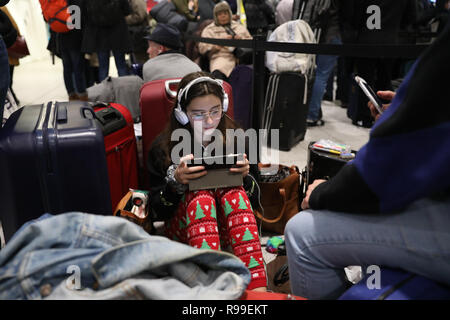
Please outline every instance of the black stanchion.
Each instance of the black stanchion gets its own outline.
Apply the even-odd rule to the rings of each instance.
[[[265,51],[258,50],[258,42],[262,42],[265,41],[265,37],[259,35],[254,37],[253,42],[253,82],[252,105],[251,113],[252,117],[252,128],[256,130],[261,129],[261,121],[263,112],[265,95]],[[257,135],[257,151],[258,149],[257,158],[259,163],[259,148],[260,146],[259,135]]]

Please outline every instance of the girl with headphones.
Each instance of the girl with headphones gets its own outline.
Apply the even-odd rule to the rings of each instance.
[[[172,132],[178,129],[185,129],[191,134],[192,150],[196,150],[194,144],[199,144],[205,157],[213,130],[220,130],[225,154],[227,144],[237,141],[227,141],[225,129],[239,129],[235,122],[225,114],[228,107],[228,98],[222,86],[221,81],[204,72],[197,72],[186,75],[180,82],[174,108],[166,129],[155,139],[149,152],[147,164],[150,178],[152,219],[165,221],[165,234],[173,240],[182,242],[197,248],[220,250],[230,248],[233,253],[243,261],[250,271],[251,279],[248,289],[266,291],[267,282],[257,226],[252,207],[258,207],[258,189],[254,178],[258,173],[257,164],[250,164],[245,154],[243,161],[238,161],[237,166],[229,170],[243,175],[243,186],[238,187],[220,188],[212,190],[189,191],[188,182],[207,174],[203,166],[187,166],[186,161],[193,158],[193,154],[182,154],[179,163],[171,158],[172,149],[180,142],[171,140]],[[197,128],[201,128],[201,135],[196,132]]]

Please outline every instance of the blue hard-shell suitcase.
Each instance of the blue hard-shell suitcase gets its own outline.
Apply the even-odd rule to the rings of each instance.
[[[427,278],[401,270],[397,269],[382,268],[379,276],[380,282],[379,288],[369,288],[366,282],[372,282],[369,275],[365,277],[346,291],[338,300],[450,300],[450,287]]]
[[[79,211],[96,214],[112,214],[106,158],[103,134],[100,125],[94,120],[95,114],[92,108],[85,102],[51,102],[39,105],[25,106],[12,114],[0,132],[0,218],[6,240],[10,239],[13,234],[24,223],[45,213],[56,214],[71,211]]]

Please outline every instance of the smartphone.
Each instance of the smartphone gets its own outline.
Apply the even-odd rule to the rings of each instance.
[[[367,83],[364,79],[356,75],[355,74],[354,78],[356,82],[360,87],[365,94],[374,105],[377,110],[379,114],[383,114],[382,106],[382,102],[374,91]]]
[[[198,158],[194,158],[194,159],[186,162],[188,167],[199,166],[204,166],[206,170],[216,169],[231,168],[236,165],[237,161],[243,161],[244,157],[242,153],[238,154],[233,154],[218,156],[214,156]]]

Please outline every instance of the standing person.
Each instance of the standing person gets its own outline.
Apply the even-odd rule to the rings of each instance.
[[[197,13],[199,17],[199,22],[201,22],[206,20],[213,19],[213,14],[214,6],[221,0],[199,0],[198,3],[198,9]]]
[[[147,33],[149,28],[150,28],[146,2],[145,0],[130,0],[129,3],[130,3],[131,13],[125,18],[132,41],[133,51],[134,57],[137,63],[144,64],[147,59],[147,54],[146,52],[148,48],[146,41],[144,41],[144,37]]]
[[[13,84],[13,80],[14,68],[20,64],[19,59],[8,56],[9,66],[10,76],[9,89],[17,105],[21,104],[20,103],[14,91],[12,86]],[[1,7],[1,10],[7,15],[16,31],[18,36],[21,36],[19,29],[15,21],[11,15],[7,7]]]
[[[351,0],[353,1],[354,13],[353,21],[357,35],[357,43],[374,45],[381,44],[398,44],[399,38],[398,34],[401,28],[405,28],[417,20],[416,4],[416,0],[399,0],[395,1],[387,0]],[[392,59],[374,58],[355,58],[356,72],[371,86],[376,90],[391,90],[392,71],[394,62]],[[357,90],[356,94],[357,104],[356,112],[352,117],[352,122],[354,125],[369,128],[373,125],[373,120],[367,108],[368,99],[361,90]],[[366,11],[371,6],[376,6],[380,11],[380,28],[369,27],[368,22],[371,14]]]
[[[307,127],[320,126],[324,125],[324,121],[321,118],[321,106],[327,85],[328,80],[336,65],[338,56],[328,55],[318,55],[316,58],[316,74],[311,96],[307,118]],[[340,28],[341,27],[340,14],[342,9],[340,1],[335,0],[331,0],[330,6],[319,20],[321,21],[312,21],[312,17],[316,17],[316,13],[312,12],[308,15],[311,17],[308,21],[313,29],[322,28],[322,34],[319,43],[333,44],[337,45],[342,44]]]
[[[0,119],[3,119],[3,110],[6,97],[10,82],[10,77],[8,57],[7,48],[13,45],[17,37],[17,32],[14,28],[8,17],[4,12],[0,10]],[[0,0],[0,6],[5,6],[10,0]]]
[[[277,3],[275,14],[276,24],[278,26],[282,24],[291,20],[292,18],[293,4],[294,0],[282,0]]]
[[[213,13],[214,15],[214,22],[205,27],[200,37],[222,39],[252,39],[252,38],[249,32],[244,26],[237,22],[232,20],[232,13],[229,4],[223,1],[215,5]],[[200,54],[208,56],[209,62],[209,69],[215,77],[223,80],[227,80],[236,65],[236,58],[233,53],[235,47],[228,47],[201,42],[198,46]],[[230,35],[234,32],[235,36]]]
[[[227,141],[226,130],[238,128],[234,121],[225,115],[229,102],[221,83],[205,72],[196,72],[186,75],[180,82],[174,108],[168,126],[155,140],[149,152],[148,164],[151,188],[151,206],[156,214],[156,219],[165,220],[165,232],[168,237],[195,247],[220,250],[231,245],[233,253],[241,259],[250,270],[252,277],[248,289],[255,289],[265,291],[266,279],[264,264],[255,217],[252,210],[258,206],[255,182],[249,173],[258,174],[257,165],[250,165],[246,157],[229,170],[243,176],[244,186],[238,187],[220,188],[213,190],[190,191],[188,185],[190,180],[206,175],[205,167],[200,166],[188,167],[185,162],[192,159],[194,155],[185,153],[179,161],[171,158],[173,149],[178,144],[170,139],[175,130],[184,130],[189,134],[194,151],[199,146],[204,156],[213,155],[208,146],[213,131],[217,130],[222,138],[223,154],[230,147],[237,147],[234,140]]]
[[[148,51],[147,51],[149,59],[143,66],[143,78],[145,82],[161,79],[176,78],[180,78],[190,73],[201,70],[199,66],[179,51],[182,45],[180,32],[176,27],[166,24],[158,23],[153,32],[144,38],[148,41]]]
[[[73,29],[66,33],[56,33],[58,46],[62,61],[65,87],[69,97],[69,101],[75,100],[88,101],[88,96],[86,90],[85,63],[84,55],[81,50],[83,38],[83,30],[85,26],[85,20],[83,14],[81,14],[81,29]],[[75,5],[82,9],[84,6],[85,0],[67,0],[68,5]]]
[[[263,35],[266,39],[269,27],[275,25],[275,13],[272,7],[264,0],[244,0],[244,7],[246,15],[247,28],[252,36],[259,35]]]
[[[82,48],[83,52],[89,53],[96,52],[98,56],[99,64],[99,83],[109,76],[109,64],[110,52],[112,52],[114,57],[119,76],[124,76],[129,74],[125,59],[125,54],[132,51],[132,45],[126,22],[125,17],[130,14],[130,6],[128,0],[87,0],[85,13],[87,17],[87,22],[84,34]]]

